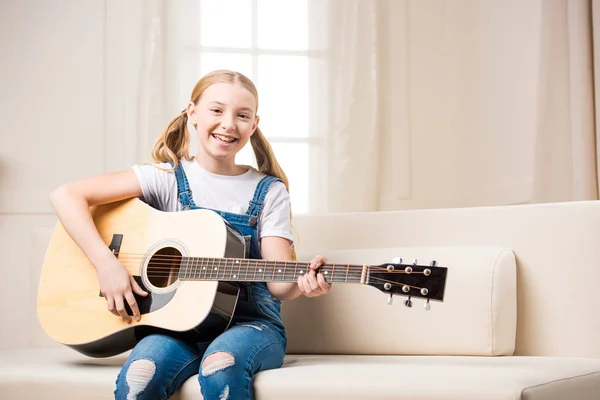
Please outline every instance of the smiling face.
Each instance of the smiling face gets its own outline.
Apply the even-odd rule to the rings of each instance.
[[[209,170],[228,168],[234,167],[235,155],[245,146],[257,127],[259,118],[256,114],[257,102],[254,95],[237,82],[231,83],[218,82],[207,87],[202,94],[197,104],[191,102],[188,107],[188,115],[192,123],[196,127],[199,144],[198,158],[205,168]]]

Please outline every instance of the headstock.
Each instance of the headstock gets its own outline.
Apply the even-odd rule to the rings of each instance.
[[[404,302],[405,306],[412,307],[412,297],[426,298],[425,310],[430,310],[429,300],[434,300],[443,301],[447,271],[447,267],[439,267],[434,260],[427,266],[417,264],[416,258],[412,264],[403,264],[401,258],[394,258],[393,262],[384,264],[371,266],[366,284],[374,287],[385,293],[389,294],[388,303],[391,305],[393,301],[393,295],[400,295],[408,297]]]

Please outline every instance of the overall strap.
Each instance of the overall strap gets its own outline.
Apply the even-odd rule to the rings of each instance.
[[[188,182],[187,177],[181,163],[178,163],[177,167],[174,170],[177,182],[178,198],[184,210],[188,210],[192,207],[196,207],[195,203],[194,203],[191,190]]]
[[[252,216],[256,219],[260,213],[262,209],[266,195],[271,184],[276,181],[281,181],[281,179],[276,177],[270,176],[265,176],[258,184],[254,193],[254,196],[250,203],[248,210],[247,209],[246,214]]]

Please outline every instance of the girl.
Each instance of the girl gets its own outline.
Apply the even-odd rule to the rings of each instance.
[[[203,77],[195,86],[189,104],[166,128],[155,143],[152,154],[156,165],[135,165],[130,169],[89,178],[62,186],[52,193],[51,202],[61,223],[96,268],[101,291],[106,299],[108,311],[130,322],[124,304],[129,304],[137,321],[141,318],[133,293],[147,295],[103,242],[94,226],[88,207],[138,196],[152,206],[163,211],[177,211],[199,208],[213,209],[250,239],[250,257],[278,260],[294,260],[290,230],[291,218],[287,179],[264,136],[257,127],[259,122],[257,90],[252,82],[242,74],[230,71],[215,71]],[[280,367],[283,363],[287,340],[280,314],[280,302],[302,295],[317,296],[328,293],[331,287],[317,270],[326,260],[318,255],[311,262],[311,271],[292,283],[277,282],[244,284],[231,327],[210,343],[192,343],[161,334],[146,335],[133,349],[117,378],[115,396],[119,399],[168,399],[191,375],[198,374],[202,394],[205,399],[253,399],[253,375],[260,371]],[[235,164],[235,155],[250,141],[256,156],[259,170]],[[189,133],[187,127],[188,121],[196,128],[199,143],[197,157],[188,156]]]

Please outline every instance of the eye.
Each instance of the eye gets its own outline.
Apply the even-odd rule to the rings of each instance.
[[[247,114],[243,113],[238,115],[240,116],[240,117],[245,119],[249,119],[251,117]]]
[[[209,111],[216,113],[221,113],[221,110],[217,108],[213,108]]]

